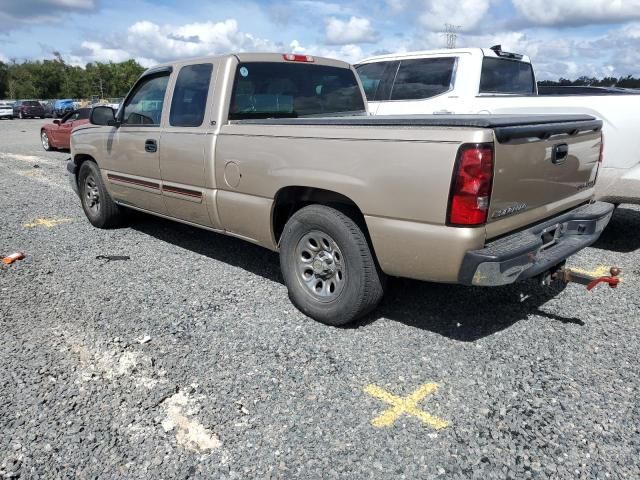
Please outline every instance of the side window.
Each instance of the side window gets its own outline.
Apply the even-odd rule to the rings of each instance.
[[[79,120],[84,119],[89,119],[90,117],[90,115],[91,109],[82,109],[78,110],[78,115],[77,119]]]
[[[404,60],[401,62],[391,94],[391,100],[412,100],[429,98],[447,92],[451,87],[454,69],[455,71],[456,58],[452,57],[446,58],[436,58],[426,59]]]
[[[356,66],[356,70],[362,84],[367,100],[371,102],[389,100],[389,94],[391,90],[391,85],[398,69],[399,62],[396,61],[392,62],[384,62],[368,63]]]
[[[163,104],[169,77],[169,73],[165,74],[152,76],[143,79],[136,87],[132,95],[128,98],[124,107],[122,125],[134,125],[159,126],[162,115]]]
[[[172,99],[170,114],[170,126],[193,127],[197,127],[202,125],[206,109],[208,92],[213,68],[213,64],[196,64],[182,67],[178,76]]]
[[[376,63],[372,63],[356,66],[356,70],[359,76],[365,92],[368,101],[374,101],[380,98],[377,94],[389,62],[378,62]]]

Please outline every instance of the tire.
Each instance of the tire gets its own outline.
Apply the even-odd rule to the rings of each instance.
[[[93,226],[104,229],[111,228],[120,224],[123,218],[123,213],[120,207],[113,202],[104,184],[97,164],[92,161],[85,161],[80,168],[78,178],[78,187],[83,209],[88,219]]]
[[[365,315],[374,309],[383,297],[386,277],[377,265],[363,231],[350,217],[333,208],[320,205],[312,205],[303,208],[294,214],[285,225],[280,242],[280,265],[291,302],[304,314],[325,324],[336,326],[347,324]]]
[[[41,134],[41,142],[44,150],[47,151],[51,151],[55,149],[51,146],[50,139],[46,131],[42,129]]]

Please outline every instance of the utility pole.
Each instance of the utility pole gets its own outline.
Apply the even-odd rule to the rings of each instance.
[[[460,25],[454,25],[446,22],[445,27],[445,32],[441,35],[445,36],[446,40],[447,48],[449,49],[453,49],[456,47],[457,33],[461,27]]]

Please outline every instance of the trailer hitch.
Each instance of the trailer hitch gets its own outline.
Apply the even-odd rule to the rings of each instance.
[[[611,288],[616,288],[620,282],[619,276],[621,272],[621,269],[617,267],[611,267],[609,271],[610,275],[600,276],[596,276],[586,273],[570,269],[563,266],[553,273],[550,276],[552,280],[558,280],[567,283],[577,283],[586,286],[587,290],[590,291],[601,283],[605,283]]]

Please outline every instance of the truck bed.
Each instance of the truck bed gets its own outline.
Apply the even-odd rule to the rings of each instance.
[[[357,116],[325,117],[256,119],[233,121],[237,124],[268,125],[361,126],[389,126],[396,127],[400,126],[417,127],[465,127],[486,128],[494,130],[496,138],[501,143],[512,139],[533,137],[546,138],[552,135],[590,131],[599,131],[602,127],[602,122],[594,117],[587,115],[409,115],[369,116]]]

